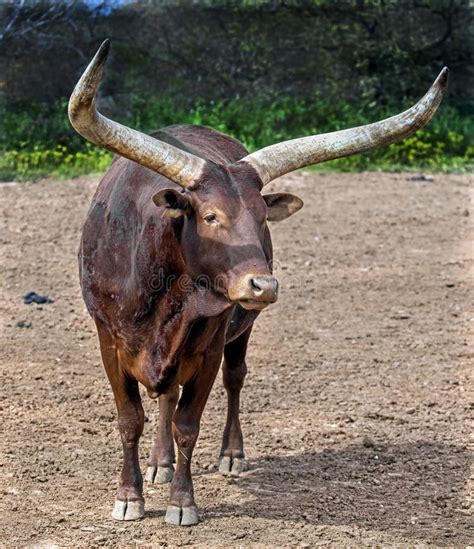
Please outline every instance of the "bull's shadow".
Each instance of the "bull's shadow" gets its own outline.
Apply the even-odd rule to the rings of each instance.
[[[472,542],[474,538],[474,526],[465,499],[465,484],[469,475],[470,455],[466,447],[423,441],[396,445],[378,444],[353,445],[340,449],[328,449],[321,452],[287,456],[270,456],[252,461],[250,470],[234,481],[246,492],[255,497],[241,505],[222,504],[207,510],[206,514],[213,517],[242,515],[299,521],[324,525],[356,525],[363,528],[396,532],[406,537],[448,545]]]

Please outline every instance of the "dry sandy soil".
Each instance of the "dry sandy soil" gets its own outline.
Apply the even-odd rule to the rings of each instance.
[[[474,405],[472,378],[473,272],[471,183],[469,176],[435,175],[433,180],[415,180],[411,174],[366,174],[324,175],[303,173],[284,178],[272,186],[298,193],[307,204],[299,214],[273,227],[275,250],[282,287],[280,302],[260,315],[249,350],[249,373],[243,395],[242,418],[250,470],[238,478],[222,477],[216,470],[225,410],[224,391],[219,377],[205,411],[194,461],[195,492],[203,522],[189,529],[164,524],[168,486],[145,486],[147,516],[140,522],[116,523],[110,517],[121,458],[114,403],[100,360],[94,327],[80,297],[76,260],[80,229],[97,180],[92,178],[0,186],[1,216],[0,437],[0,545],[7,547],[168,545],[236,546],[464,546],[474,541],[469,415]],[[146,398],[145,407],[148,417],[141,446],[143,468],[150,447],[157,405]],[[55,302],[44,306],[22,304],[22,295],[30,289],[50,296]]]

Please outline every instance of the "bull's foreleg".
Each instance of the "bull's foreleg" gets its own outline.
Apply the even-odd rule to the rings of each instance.
[[[198,437],[202,413],[219,368],[222,355],[222,346],[217,345],[218,352],[208,352],[203,365],[198,368],[194,376],[184,385],[177,409],[174,416],[172,425],[174,438],[178,449],[177,454],[176,470],[173,477],[170,490],[170,502],[166,512],[165,520],[168,524],[188,526],[198,523],[197,509],[195,505],[191,472],[191,463],[192,453]]]
[[[241,429],[239,416],[240,398],[240,394],[247,371],[245,359],[248,342],[252,328],[249,329],[232,342],[226,345],[224,350],[223,379],[224,386],[227,392],[228,403],[227,408],[227,416],[223,436],[219,462],[219,471],[225,474],[230,473],[236,476],[245,469],[243,442],[243,437]]]
[[[161,395],[159,398],[159,419],[157,432],[153,444],[148,462],[148,467],[145,477],[145,481],[162,484],[172,481],[174,469],[175,455],[172,428],[172,422],[179,396],[179,389],[177,387],[168,394]]]
[[[115,520],[135,520],[144,517],[144,501],[142,487],[142,477],[139,464],[138,447],[139,439],[142,433],[144,424],[144,415],[137,381],[126,376],[118,358],[117,348],[114,340],[105,329],[98,326],[98,330],[103,361],[114,394],[118,415],[118,422],[123,448],[123,464],[120,482],[112,515]]]

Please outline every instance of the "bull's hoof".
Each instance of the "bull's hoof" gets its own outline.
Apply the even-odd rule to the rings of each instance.
[[[247,469],[247,463],[245,459],[241,458],[237,458],[226,456],[222,456],[219,461],[219,471],[223,474],[229,474],[234,476],[238,476],[239,474]]]
[[[165,517],[165,521],[167,524],[183,526],[191,526],[197,524],[199,521],[198,515],[198,511],[196,506],[185,507],[181,507],[170,505],[167,508]]]
[[[122,521],[128,521],[137,520],[143,518],[144,514],[144,501],[124,501],[116,499],[114,507],[112,512],[112,516],[115,520]]]
[[[173,466],[163,467],[157,466],[148,466],[145,476],[145,480],[152,483],[159,484],[163,484],[171,482],[174,472]]]

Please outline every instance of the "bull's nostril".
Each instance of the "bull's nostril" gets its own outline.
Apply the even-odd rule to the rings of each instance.
[[[254,278],[253,277],[250,281],[253,289],[260,290],[262,289],[260,285],[259,284],[258,280]]]
[[[262,281],[256,278],[251,278],[250,281],[253,293],[256,297],[260,296],[262,295],[264,290],[264,286],[262,286]]]
[[[265,296],[270,300],[274,299],[278,291],[278,282],[276,278],[263,276],[261,277],[253,277],[250,279],[250,283],[252,290],[253,295],[256,297],[260,297]]]

